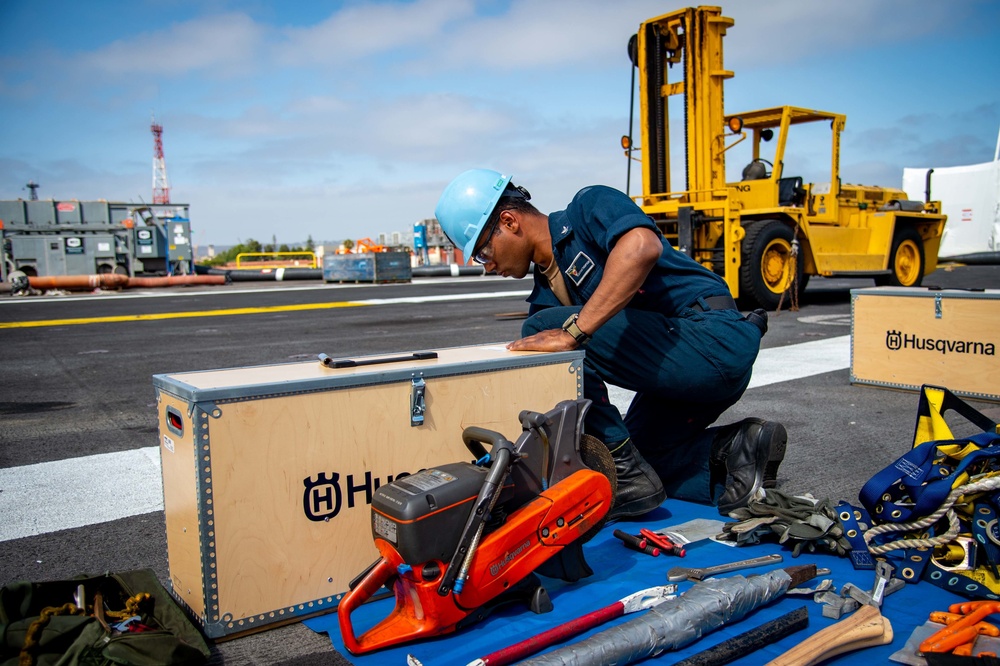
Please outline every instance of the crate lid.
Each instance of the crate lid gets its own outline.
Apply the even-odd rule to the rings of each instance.
[[[407,381],[420,377],[426,378],[555,364],[582,362],[585,353],[581,350],[561,352],[512,352],[500,343],[492,345],[468,346],[433,350],[438,357],[425,360],[408,358],[421,351],[350,357],[353,361],[366,362],[400,358],[405,359],[371,364],[362,364],[352,367],[328,367],[321,362],[318,353],[316,361],[288,363],[153,375],[153,387],[191,402],[210,401],[256,397]],[[343,358],[327,353],[334,359]]]
[[[932,286],[912,287],[901,287],[883,286],[852,289],[850,291],[852,300],[859,296],[889,296],[958,298],[981,299],[1000,299],[1000,289],[974,289],[952,288],[940,288]]]

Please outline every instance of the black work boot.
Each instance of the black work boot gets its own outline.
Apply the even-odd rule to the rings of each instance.
[[[640,516],[660,506],[666,498],[666,493],[658,476],[651,466],[645,461],[629,438],[620,443],[609,445],[609,450],[615,462],[617,481],[617,490],[612,508],[608,515],[609,523],[623,518]]]
[[[727,515],[732,510],[746,506],[747,502],[763,487],[774,487],[778,468],[785,453],[787,438],[786,430],[780,423],[766,421],[756,418],[747,418],[737,423],[719,429],[712,449],[711,465],[720,480],[724,478],[725,490],[718,502],[720,514]]]

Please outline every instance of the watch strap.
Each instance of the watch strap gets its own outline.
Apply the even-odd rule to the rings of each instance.
[[[574,338],[578,344],[582,345],[587,343],[592,337],[580,329],[577,323],[578,314],[574,314],[568,319],[567,319],[562,328]]]

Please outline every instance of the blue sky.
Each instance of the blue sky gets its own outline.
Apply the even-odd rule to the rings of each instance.
[[[408,228],[431,215],[441,189],[461,170],[483,166],[514,174],[543,212],[562,209],[578,188],[597,182],[625,189],[626,162],[617,141],[628,128],[630,70],[625,45],[641,21],[688,5],[658,0],[450,0],[315,2],[256,0],[96,0],[87,2],[0,0],[0,199],[27,197],[26,182],[37,181],[41,198],[150,201],[152,193],[152,113],[161,122],[172,201],[190,203],[195,243],[225,245],[250,238],[287,243],[355,238]],[[726,112],[789,104],[847,114],[841,157],[843,182],[900,187],[903,167],[943,167],[992,161],[1000,125],[1000,3],[996,0],[742,0],[722,5],[736,22],[725,40],[726,67],[736,73],[726,86]],[[786,173],[820,181],[829,154],[822,137],[806,136],[786,158]]]

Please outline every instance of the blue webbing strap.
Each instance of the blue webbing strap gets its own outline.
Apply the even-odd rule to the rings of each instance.
[[[892,522],[905,522],[931,514],[940,507],[951,491],[954,480],[973,463],[980,460],[1000,457],[1000,435],[992,433],[981,433],[963,440],[938,441],[926,442],[915,447],[871,478],[860,491],[859,498],[864,507],[879,521]],[[963,457],[953,470],[934,464],[938,454],[938,446],[960,444],[965,442],[972,443],[981,448]],[[900,504],[891,500],[899,496],[897,483],[901,486],[912,503]],[[887,493],[891,499],[882,499]]]
[[[997,501],[995,495],[987,495],[981,497],[974,502],[971,524],[971,532],[976,541],[981,554],[985,557],[986,562],[977,562],[981,565],[986,563],[993,568],[996,577],[996,568],[1000,561],[1000,526],[997,515]]]
[[[851,545],[852,549],[848,554],[855,570],[873,570],[876,566],[863,537],[864,531],[871,527],[872,523],[865,509],[856,507],[843,501],[837,505],[836,510],[839,520],[843,526],[844,536]]]

